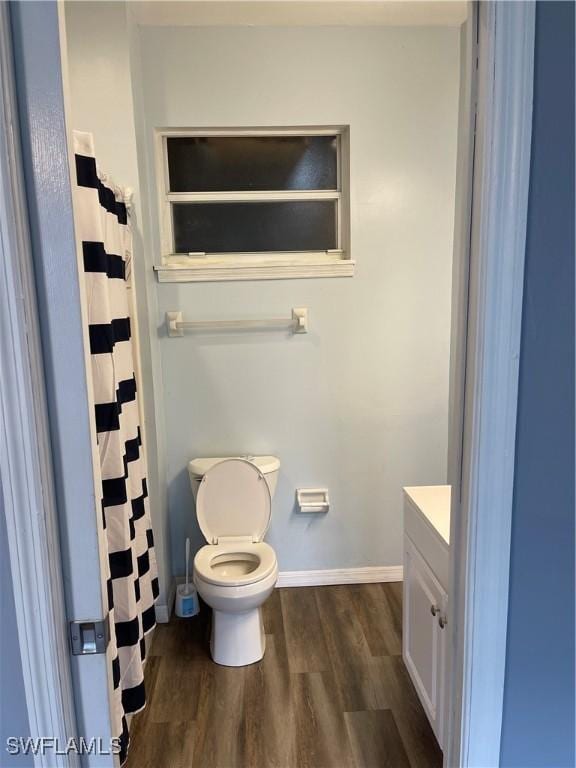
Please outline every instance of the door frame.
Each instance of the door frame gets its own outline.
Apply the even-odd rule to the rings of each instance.
[[[450,588],[450,632],[451,686],[445,766],[485,768],[499,765],[505,674],[511,529],[523,291],[531,145],[535,22],[535,1],[514,3],[482,2],[477,7],[477,74],[476,78],[473,163],[468,270],[454,290],[460,294],[461,316],[467,317],[467,337],[457,348],[463,357],[455,363],[465,375],[451,405],[452,485]]]
[[[101,620],[107,616],[106,586],[102,579],[106,558],[99,521],[101,486],[96,433],[93,421],[88,332],[84,297],[80,281],[82,258],[74,227],[69,143],[67,135],[60,40],[62,29],[57,2],[1,4],[2,88],[0,111],[3,165],[0,192],[0,233],[5,250],[0,289],[7,297],[0,330],[0,405],[3,423],[0,465],[6,512],[11,573],[15,592],[16,618],[30,724],[30,737],[45,740],[34,755],[35,765],[111,768],[118,762],[111,739],[109,654],[71,655],[68,622]],[[87,749],[79,740],[97,738]]]
[[[27,202],[19,135],[19,122],[8,4],[0,3],[0,253],[3,257],[3,267],[0,272],[0,422],[2,427],[0,447],[0,466],[13,590],[30,734],[17,734],[13,736],[53,737],[60,745],[77,732],[66,623],[66,614],[54,477],[45,380]],[[35,765],[50,767],[79,766],[78,757],[73,754],[61,756],[40,751],[34,758]]]
[[[478,13],[476,118],[471,197],[469,246],[463,277],[455,294],[463,317],[468,319],[468,331],[456,362],[465,373],[461,392],[451,392],[452,481],[454,486],[451,543],[450,643],[452,663],[449,729],[445,766],[498,766],[504,683],[512,497],[525,242],[530,156],[535,2],[483,3],[474,6]],[[55,359],[43,360],[25,200],[26,191],[15,136],[16,77],[6,55],[3,59],[2,135],[11,136],[13,148],[0,146],[11,159],[0,189],[2,237],[10,236],[4,269],[0,274],[0,291],[8,295],[0,335],[0,352],[10,397],[2,400],[4,423],[1,462],[11,567],[17,602],[18,632],[32,736],[76,735],[62,573],[58,565],[58,524],[53,491],[54,436],[48,433],[45,366],[54,365]],[[42,126],[30,119],[29,126],[45,174],[55,169],[62,180],[61,158],[51,151],[51,141],[41,141]],[[60,46],[57,26],[43,29],[43,49],[59,55]],[[0,32],[3,51],[10,50],[10,26],[6,6],[0,6]],[[67,140],[61,119],[50,129],[61,147]],[[79,290],[67,298],[73,312],[82,314]],[[20,432],[8,418],[11,409],[23,415]],[[86,373],[84,354],[72,362],[77,373]],[[77,765],[75,754],[61,756],[59,766]],[[72,207],[68,202],[59,213],[72,225]],[[54,765],[53,755],[39,756],[37,765]],[[31,89],[40,70],[26,73]]]

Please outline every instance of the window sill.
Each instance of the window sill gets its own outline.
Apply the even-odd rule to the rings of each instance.
[[[320,257],[316,255],[310,258],[288,259],[277,258],[273,260],[226,259],[166,257],[162,265],[154,266],[158,281],[162,283],[185,282],[203,282],[245,280],[299,279],[337,277],[353,277],[355,269],[355,260],[337,257]]]

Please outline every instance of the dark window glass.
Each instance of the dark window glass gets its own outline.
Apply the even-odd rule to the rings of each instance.
[[[322,251],[336,248],[336,202],[331,201],[240,202],[236,203],[177,203],[173,205],[173,227],[176,253],[204,252],[209,253],[291,251]]]
[[[337,169],[337,138],[333,136],[283,136],[275,137],[167,137],[167,146],[170,192],[306,190],[334,190],[338,188]]]

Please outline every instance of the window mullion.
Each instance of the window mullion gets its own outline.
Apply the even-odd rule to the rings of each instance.
[[[256,202],[279,201],[306,201],[339,200],[342,194],[336,190],[308,190],[304,191],[296,190],[294,191],[258,191],[236,192],[219,192],[167,193],[166,200],[171,203],[199,202]]]

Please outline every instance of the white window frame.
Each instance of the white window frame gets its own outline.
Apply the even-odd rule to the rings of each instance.
[[[244,279],[262,279],[353,276],[355,263],[350,257],[349,145],[349,126],[242,128],[161,128],[155,130],[156,173],[158,192],[161,264],[155,268],[159,282],[181,282]],[[169,192],[167,138],[195,136],[243,137],[304,136],[336,136],[338,140],[338,184],[336,190],[303,190],[227,192]],[[337,249],[328,251],[268,252],[201,254],[175,254],[173,245],[172,204],[182,202],[293,201],[295,200],[334,200],[337,204]]]

